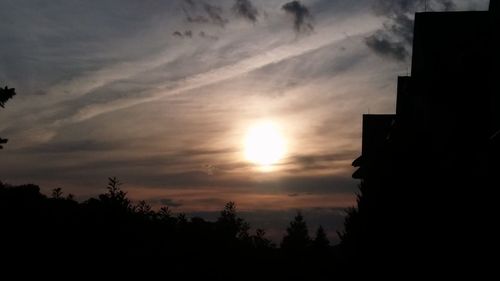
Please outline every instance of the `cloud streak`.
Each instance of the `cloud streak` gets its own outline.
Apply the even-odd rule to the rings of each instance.
[[[319,36],[314,40],[303,41],[293,45],[283,45],[267,51],[261,54],[256,54],[250,57],[201,73],[184,78],[180,84],[173,88],[171,82],[164,85],[159,85],[152,90],[145,93],[140,97],[117,99],[99,104],[94,104],[84,107],[79,110],[72,116],[60,121],[64,124],[68,123],[80,122],[106,113],[131,107],[139,104],[151,102],[170,96],[177,95],[188,91],[193,90],[239,76],[270,64],[273,64],[323,47],[343,38],[341,36],[328,38],[323,36]]]
[[[181,207],[183,204],[176,201],[176,200],[168,198],[164,198],[159,200],[160,204],[164,205],[165,206],[177,208],[175,207]]]

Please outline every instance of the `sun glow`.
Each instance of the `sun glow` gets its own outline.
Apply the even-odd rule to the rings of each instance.
[[[245,152],[245,158],[249,161],[259,166],[264,170],[268,170],[273,165],[278,163],[283,157],[285,153],[286,147],[285,141],[280,132],[279,128],[274,123],[267,121],[256,124],[249,128],[245,138],[244,148]]]

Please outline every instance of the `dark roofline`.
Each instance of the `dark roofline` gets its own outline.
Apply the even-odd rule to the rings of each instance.
[[[393,117],[396,115],[393,113],[391,114],[363,114],[363,117],[366,117],[364,116],[369,117]]]
[[[490,0],[489,9],[489,10],[493,12],[497,12],[498,10],[499,3],[500,1],[496,0]]]
[[[490,11],[486,10],[481,10],[483,11],[435,11],[417,12],[416,11],[415,16],[433,16],[437,17],[448,16],[450,17],[455,16],[480,15],[478,14],[489,14]]]

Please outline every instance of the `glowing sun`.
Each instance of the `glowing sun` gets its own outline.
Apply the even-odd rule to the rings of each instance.
[[[251,162],[262,167],[268,167],[277,163],[283,158],[286,148],[285,141],[280,132],[278,127],[274,123],[267,121],[256,124],[249,128],[245,138],[244,149],[246,159]]]

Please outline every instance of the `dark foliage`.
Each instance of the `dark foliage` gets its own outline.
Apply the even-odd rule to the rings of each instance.
[[[155,211],[144,200],[135,204],[130,201],[116,178],[109,178],[107,192],[83,202],[76,202],[71,194],[65,196],[61,188],[54,188],[50,197],[43,195],[37,185],[11,186],[0,182],[0,238],[3,243],[2,254],[9,257],[9,263],[28,266],[48,263],[84,272],[92,272],[103,269],[123,273],[127,270],[146,270],[151,274],[159,274],[167,272],[168,276],[184,280],[204,279],[211,280],[233,279],[242,280],[303,280],[307,275],[309,280],[323,280],[328,272],[324,264],[331,261],[332,253],[323,230],[319,229],[315,240],[310,240],[304,218],[299,214],[291,223],[283,243],[286,251],[276,247],[261,228],[252,235],[250,226],[238,213],[234,202],[228,202],[214,223],[198,217],[189,218],[183,213],[175,215],[166,205]],[[306,256],[296,261],[288,251],[302,251]],[[290,266],[297,266],[297,272],[289,272]]]
[[[290,225],[287,229],[287,233],[283,239],[281,246],[284,250],[292,252],[302,252],[309,248],[311,243],[311,239],[309,236],[308,229],[306,223],[303,218],[302,214],[299,212],[296,216],[294,220],[290,224]]]
[[[16,93],[14,88],[8,88],[6,85],[4,88],[0,88],[0,107],[4,108],[6,102],[13,97]]]
[[[323,227],[321,226],[319,226],[316,232],[316,236],[313,241],[313,247],[319,251],[324,251],[328,249],[330,242],[327,237],[326,233]]]
[[[16,93],[14,88],[8,88],[6,85],[4,88],[0,88],[0,107],[4,108],[6,102],[13,97]],[[4,148],[3,147],[2,144],[6,144],[8,141],[8,139],[6,139],[0,138],[0,149]]]

